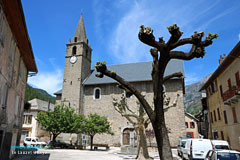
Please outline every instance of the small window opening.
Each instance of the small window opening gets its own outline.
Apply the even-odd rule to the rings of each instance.
[[[95,89],[94,95],[94,99],[100,99],[101,91],[98,87],[97,89]]]
[[[125,96],[126,98],[130,98],[133,94],[131,92],[127,91],[125,91]]]
[[[77,37],[75,37],[74,40],[74,42],[77,42]]]
[[[76,54],[77,49],[75,45],[72,50],[72,55],[75,56]]]

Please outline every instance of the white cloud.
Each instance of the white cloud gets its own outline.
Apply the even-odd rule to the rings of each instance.
[[[28,78],[28,83],[34,87],[46,90],[48,93],[53,95],[53,93],[57,91],[61,88],[62,88],[63,73],[62,70],[58,69],[57,70],[50,72],[39,72],[36,76]]]
[[[150,26],[153,28],[155,37],[157,40],[161,35],[166,42],[169,38],[169,34],[166,27],[175,23],[179,26],[184,33],[182,37],[190,37],[194,31],[202,31],[206,29],[216,21],[220,19],[234,10],[231,8],[225,10],[219,13],[215,10],[216,6],[220,4],[220,1],[216,1],[212,2],[204,1],[191,2],[187,1],[187,3],[182,6],[182,2],[178,2],[170,3],[173,1],[151,1],[151,3],[146,0],[139,0],[137,1],[131,1],[132,3],[127,11],[123,10],[122,16],[114,29],[112,33],[110,32],[111,37],[108,45],[110,50],[110,55],[115,58],[115,63],[122,63],[143,61],[152,60],[149,51],[150,47],[146,45],[139,41],[138,36],[139,26],[142,24],[146,26]],[[190,46],[185,46],[178,49],[183,50],[189,50]]]
[[[190,36],[193,32],[195,27],[193,25],[198,17],[201,16],[201,13],[205,13],[209,11],[212,7],[216,5],[217,3],[210,6],[209,8],[198,11],[194,11],[194,9],[198,4],[197,3],[193,4],[189,3],[185,6],[180,8],[178,4],[172,4],[165,2],[160,3],[155,1],[155,3],[150,5],[147,0],[143,0],[139,1],[134,1],[134,5],[129,10],[121,19],[111,35],[111,38],[109,46],[112,55],[116,58],[116,62],[120,63],[135,62],[141,61],[152,60],[149,52],[150,47],[145,45],[139,41],[138,36],[139,27],[142,23],[146,26],[150,26],[154,29],[154,33],[156,40],[160,36],[164,37],[165,42],[169,37],[169,33],[165,27],[176,23],[180,26],[182,31],[184,31],[184,36]],[[187,49],[190,47],[184,47],[180,49]],[[198,14],[192,14],[196,12]]]

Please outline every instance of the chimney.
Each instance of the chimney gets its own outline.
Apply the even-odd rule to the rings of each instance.
[[[221,56],[220,54],[219,65],[223,62],[226,57],[225,53],[222,58],[222,54]]]

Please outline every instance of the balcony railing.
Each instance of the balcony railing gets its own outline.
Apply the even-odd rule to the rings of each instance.
[[[231,105],[233,103],[239,102],[238,101],[240,98],[240,85],[239,82],[237,86],[233,86],[231,90],[228,90],[223,93],[222,97],[224,104],[229,105]]]

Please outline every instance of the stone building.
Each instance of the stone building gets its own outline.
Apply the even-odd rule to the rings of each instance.
[[[232,149],[240,150],[240,90],[240,80],[239,76],[240,68],[240,42],[231,50],[228,56],[220,57],[219,64],[218,68],[215,71],[201,89],[202,90],[206,90],[207,96],[207,101],[209,117],[210,122],[209,123],[209,137],[215,139],[220,139],[229,141]]]
[[[23,12],[21,2],[20,0],[11,1],[7,0],[0,0],[0,154],[1,160],[8,159],[13,156],[11,146],[15,146],[19,144],[21,133],[21,125],[22,115],[24,107],[25,89],[28,76],[29,72],[37,72],[37,69],[33,53],[26,26]]]
[[[81,15],[73,40],[68,42],[65,60],[65,66],[63,84],[63,89],[55,93],[57,101],[55,102],[58,104],[65,104],[74,108],[77,113],[87,115],[91,113],[96,113],[103,116],[107,116],[109,121],[111,122],[111,126],[115,136],[107,135],[96,135],[94,139],[94,143],[106,143],[110,145],[120,146],[121,145],[126,145],[125,142],[131,144],[134,138],[134,132],[132,131],[132,127],[125,118],[121,117],[121,115],[115,111],[112,103],[113,97],[119,99],[125,91],[117,87],[117,82],[107,77],[100,79],[95,76],[97,70],[91,69],[91,58],[92,50],[87,39],[82,16]],[[180,94],[177,107],[169,109],[169,110],[166,114],[166,120],[167,126],[170,130],[169,133],[171,144],[172,146],[176,146],[178,142],[178,138],[185,136],[185,126],[183,101],[184,83],[184,78],[174,78],[165,83],[165,88],[168,96],[172,97],[172,101]],[[152,78],[151,79],[152,62],[143,62],[139,63],[135,63],[115,65],[108,66],[109,70],[113,70],[121,76],[127,81],[132,83],[144,95],[149,103],[152,104],[153,99]],[[172,60],[167,67],[165,74],[165,76],[177,72],[182,72],[184,75],[184,70],[183,61],[177,60]],[[129,105],[136,107],[136,98],[129,93],[125,93]],[[63,138],[64,140],[68,140],[66,135],[60,135],[59,138]],[[129,136],[124,136],[125,134],[129,134]]]
[[[22,143],[25,137],[37,137],[41,139],[39,140],[45,141],[49,141],[49,134],[47,131],[43,130],[36,120],[37,115],[40,111],[41,112],[53,111],[54,107],[54,104],[53,104],[36,98],[29,101],[28,101],[31,105],[31,109],[24,111],[22,128],[21,141]]]

